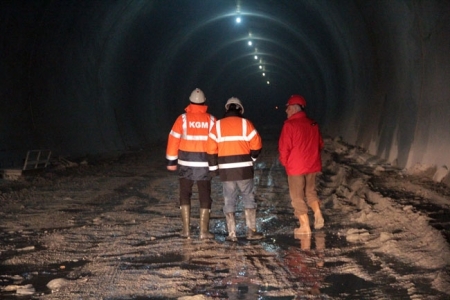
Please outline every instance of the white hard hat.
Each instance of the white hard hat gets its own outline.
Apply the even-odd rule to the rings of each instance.
[[[228,99],[227,103],[225,105],[226,110],[228,110],[230,105],[230,104],[234,104],[240,107],[241,108],[241,112],[243,115],[244,111],[244,108],[241,102],[238,98],[234,97],[233,97],[229,99]]]
[[[194,103],[201,104],[205,102],[206,100],[205,96],[203,92],[203,91],[198,88],[194,89],[196,90],[193,90],[190,96],[189,100]]]

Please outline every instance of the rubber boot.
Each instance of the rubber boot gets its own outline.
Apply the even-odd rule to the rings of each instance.
[[[182,226],[183,224],[182,232],[181,230],[180,236],[183,237],[190,239],[190,205],[182,205],[183,206],[180,206],[181,212]]]
[[[311,231],[309,223],[309,218],[307,214],[304,214],[299,216],[300,227],[295,229],[294,231],[294,235],[309,234],[311,234]]]
[[[209,231],[210,209],[202,209],[201,207],[200,212],[200,231],[199,238],[202,239],[213,239],[214,237],[214,235],[209,232]]]
[[[228,231],[228,235],[226,238],[226,240],[234,242],[237,242],[236,231],[235,215],[234,212],[230,212],[232,213],[227,213],[225,214],[226,218],[226,222]]]
[[[263,239],[264,235],[256,231],[256,209],[245,209],[245,214],[247,229],[247,234],[246,236],[247,240],[256,240]]]
[[[317,229],[321,229],[324,225],[324,220],[320,209],[320,205],[318,201],[313,201],[310,206],[314,213],[314,228]]]

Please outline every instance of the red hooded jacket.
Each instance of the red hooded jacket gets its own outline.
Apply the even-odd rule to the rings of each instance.
[[[305,111],[301,111],[294,114],[288,119],[284,123],[279,140],[279,159],[282,165],[285,167],[287,175],[304,175],[304,174],[320,172],[322,168],[321,157],[320,152],[324,144],[317,122],[307,117]]]

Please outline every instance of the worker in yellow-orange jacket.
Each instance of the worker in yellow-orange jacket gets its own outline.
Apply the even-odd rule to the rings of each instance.
[[[191,238],[190,225],[191,199],[193,184],[196,183],[198,188],[200,207],[200,239],[209,239],[215,236],[209,232],[209,225],[210,211],[212,203],[211,195],[211,177],[209,173],[209,169],[206,150],[208,135],[216,120],[211,114],[207,113],[206,99],[203,92],[197,88],[191,94],[190,98],[190,103],[185,109],[186,113],[180,115],[176,120],[169,134],[166,152],[166,158],[168,162],[167,167],[168,171],[179,171],[180,196],[179,194],[181,214],[183,228],[181,234],[182,237]]]
[[[227,102],[225,106],[226,112],[223,118],[217,121],[210,131],[207,146],[208,159],[210,171],[214,172],[218,170],[223,187],[224,203],[223,211],[226,217],[228,232],[227,240],[237,242],[235,218],[236,204],[240,191],[244,205],[247,229],[247,239],[252,240],[261,239],[265,237],[256,231],[256,203],[254,197],[254,184],[253,180],[254,176],[253,162],[258,158],[262,148],[262,139],[252,123],[248,120],[242,117],[244,112],[244,108],[241,102],[238,98],[232,97]]]

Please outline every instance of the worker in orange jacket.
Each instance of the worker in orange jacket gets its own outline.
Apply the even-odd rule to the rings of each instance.
[[[180,196],[179,194],[181,215],[183,227],[181,234],[182,237],[190,238],[190,223],[191,203],[192,189],[195,182],[198,188],[200,207],[200,239],[210,239],[215,236],[209,232],[209,227],[210,211],[212,203],[211,194],[211,177],[209,173],[209,169],[206,150],[206,146],[209,132],[216,120],[211,114],[207,113],[206,99],[204,94],[201,90],[197,88],[190,95],[190,103],[185,109],[186,113],[180,115],[176,120],[169,134],[166,152],[166,158],[168,162],[167,167],[168,171],[179,171]]]
[[[244,112],[244,108],[241,102],[238,98],[232,97],[227,102],[225,106],[226,112],[224,117],[216,122],[209,135],[207,146],[208,159],[210,171],[214,172],[218,170],[223,187],[224,203],[223,211],[226,217],[228,232],[227,240],[237,242],[235,218],[236,204],[240,191],[243,203],[244,203],[247,232],[246,236],[248,240],[262,239],[264,236],[256,231],[256,204],[253,191],[254,185],[253,179],[254,175],[253,163],[260,154],[262,147],[262,139],[252,123],[248,120],[242,117]]]

